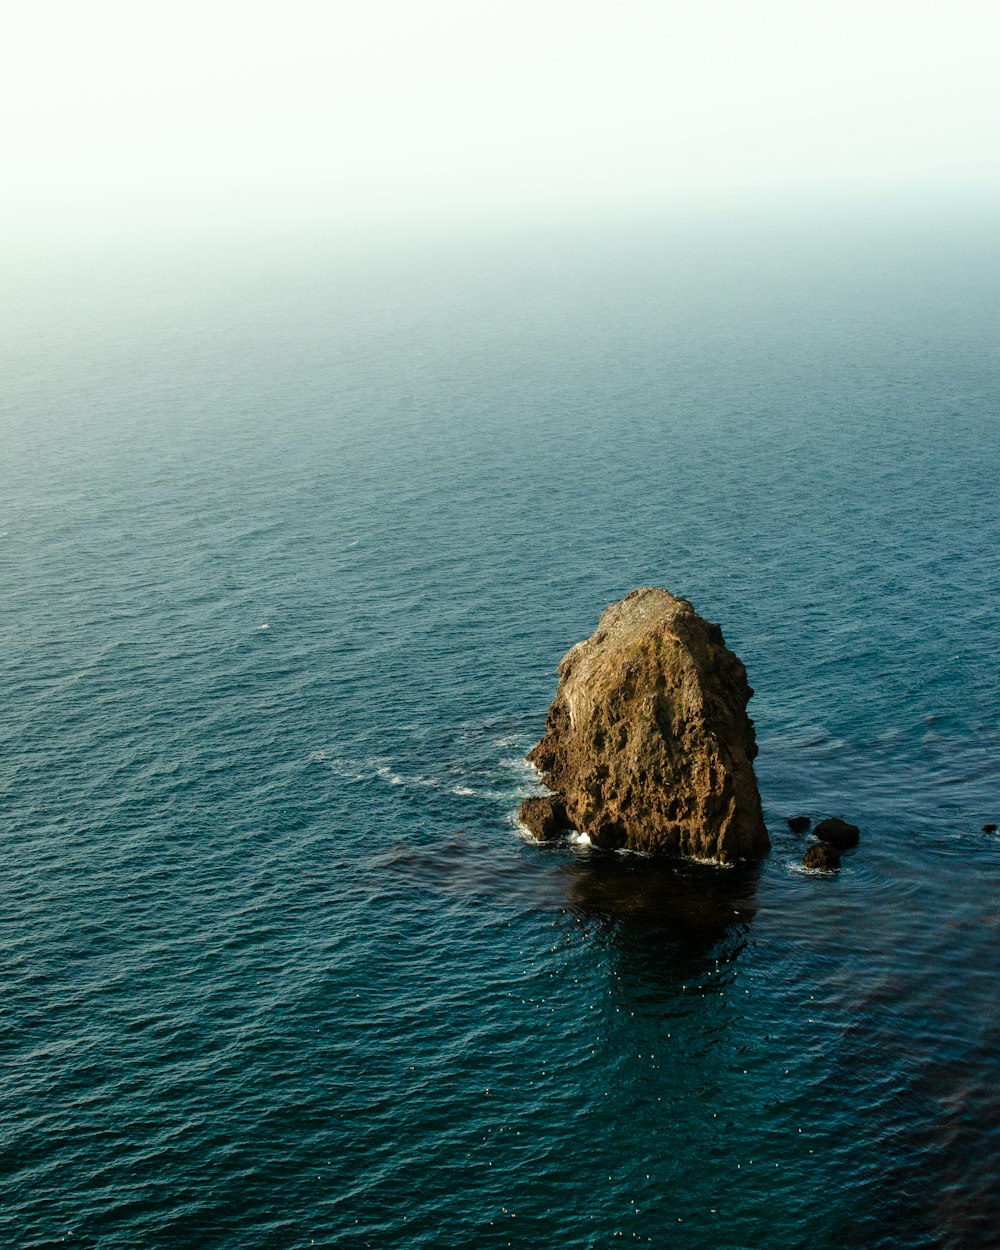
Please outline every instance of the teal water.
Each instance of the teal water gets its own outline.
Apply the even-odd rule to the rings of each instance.
[[[1000,252],[989,232],[964,224],[914,232],[767,231],[518,241],[348,258],[330,251],[229,261],[193,256],[9,282],[0,335],[4,480],[0,573],[5,694],[0,741],[3,1014],[0,1018],[0,1243],[14,1247],[608,1247],[619,1243],[694,1248],[991,1247],[1000,1221],[997,834],[1000,680],[997,662]],[[512,823],[563,651],[592,631],[602,607],[638,584],[664,584],[720,623],[756,687],[757,769],[774,850],[760,869],[720,871],[527,843]],[[796,812],[855,819],[864,836],[837,879],[799,871],[804,844],[783,821]]]

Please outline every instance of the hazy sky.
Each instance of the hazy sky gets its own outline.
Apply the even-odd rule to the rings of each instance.
[[[8,232],[28,225],[190,221],[311,214],[334,222],[485,213],[518,214],[661,202],[720,201],[792,191],[875,194],[882,191],[1000,187],[1000,4],[909,0],[746,0],[503,0],[334,0],[324,5],[307,0],[170,0],[35,0],[8,10],[0,59],[3,185],[0,219]]]

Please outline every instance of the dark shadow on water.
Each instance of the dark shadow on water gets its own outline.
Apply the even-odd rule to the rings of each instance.
[[[730,963],[746,945],[748,931],[757,910],[758,865],[724,867],[591,850],[581,852],[562,844],[543,847],[512,843],[491,845],[461,829],[438,835],[421,845],[395,843],[374,857],[367,866],[378,878],[381,889],[408,894],[415,889],[450,895],[457,903],[470,904],[481,901],[515,907],[519,912],[541,916],[561,913],[587,931],[588,935],[615,952],[641,974],[662,978],[665,987],[697,973],[721,959]]]
[[[757,866],[718,867],[686,862],[661,861],[645,857],[595,852],[565,866],[571,906],[581,919],[597,924],[620,941],[635,941],[673,939],[703,944],[716,941],[732,927],[746,927],[756,912],[755,895],[760,873]]]
[[[755,896],[760,873],[759,866],[720,867],[596,852],[563,866],[571,914],[645,976],[657,976],[672,986],[677,979],[692,975],[716,959],[733,960],[746,945],[747,933],[756,911]]]

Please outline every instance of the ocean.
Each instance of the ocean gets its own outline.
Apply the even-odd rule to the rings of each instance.
[[[21,1250],[524,1247],[646,1245],[684,1250],[990,1248],[1000,1227],[999,835],[982,827],[1000,821],[1000,506],[1000,244],[989,223],[969,218],[841,223],[667,223],[363,248],[320,240],[247,252],[186,250],[10,274],[0,319],[4,714],[0,720],[3,1076],[0,1080],[0,1244]],[[764,864],[721,870],[526,841],[513,815],[538,782],[522,757],[540,736],[562,653],[593,631],[602,608],[637,585],[664,585],[721,625],[756,691],[757,773],[773,849]],[[854,820],[863,836],[836,877],[800,869],[806,844],[784,822],[797,813]]]

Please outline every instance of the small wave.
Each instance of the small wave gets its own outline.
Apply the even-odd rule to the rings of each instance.
[[[387,766],[380,766],[375,769],[374,775],[386,781],[395,786],[401,786],[405,784],[404,779]]]
[[[336,776],[358,782],[379,780],[395,787],[414,787],[437,789],[446,786],[446,782],[434,776],[421,774],[408,774],[397,769],[392,762],[384,757],[355,758],[343,756],[329,756],[324,750],[315,750],[308,755],[307,762],[325,764]],[[449,787],[453,792],[457,792],[455,788]],[[469,788],[468,794],[475,793]]]
[[[378,764],[372,770],[372,775],[388,782],[394,786],[429,788],[440,788],[443,782],[432,776],[419,775],[407,775],[397,772],[392,766],[385,764]]]
[[[357,761],[337,756],[330,757],[325,750],[315,750],[307,758],[307,763],[325,765],[335,776],[354,782],[358,782],[370,779],[372,773],[363,769]]]
[[[461,798],[474,798],[500,804],[506,807],[515,805],[528,795],[545,793],[538,770],[518,757],[493,762],[492,767],[481,767],[468,763],[457,765],[453,762],[442,769],[441,774],[409,772],[387,756],[354,757],[330,755],[324,750],[315,750],[308,755],[307,763],[325,765],[338,777],[357,782],[379,781],[396,788],[437,790]]]
[[[516,813],[510,813],[507,818],[508,823],[513,827],[522,841],[534,846],[543,846],[550,847],[557,846],[576,845],[582,849],[590,845],[589,839],[584,835],[577,835],[575,831],[570,831],[567,836],[553,839],[542,839],[537,837],[519,818]],[[583,837],[586,841],[577,841]]]
[[[266,623],[261,623],[257,628],[259,633],[260,632],[269,630],[270,626]]]
[[[507,749],[511,747],[518,747],[519,749],[523,746],[524,738],[517,734],[503,736],[497,740],[497,746],[502,749]]]
[[[802,861],[786,861],[785,867],[787,872],[791,874],[802,875],[807,877],[822,878],[833,876],[839,872],[843,872],[844,868],[838,869],[814,868],[805,866]]]
[[[520,820],[516,813],[510,813],[508,817],[508,823],[512,825],[522,840],[532,845],[557,846],[569,846],[583,850],[593,847],[589,835],[570,829],[565,836],[554,839],[540,839]]]
[[[537,838],[532,832],[517,816],[512,814],[509,821],[512,824],[518,835],[524,841],[532,845],[542,845],[541,839]]]
[[[723,869],[728,870],[736,867],[739,861],[723,862],[711,857],[695,856],[683,856],[684,862],[692,863],[717,869]]]

